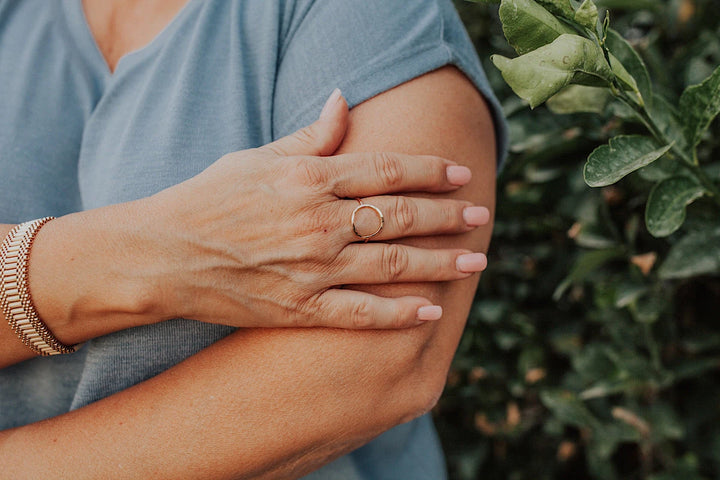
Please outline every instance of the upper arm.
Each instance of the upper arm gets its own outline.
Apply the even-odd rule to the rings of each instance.
[[[313,121],[328,94],[336,87],[340,88],[351,107],[349,131],[339,151],[392,151],[443,156],[469,167],[475,172],[472,182],[451,195],[494,210],[496,155],[496,139],[504,140],[502,123],[495,132],[492,120],[498,109],[476,55],[450,0],[407,0],[402,6],[383,0],[338,0],[330,2],[299,0],[286,30],[277,73],[273,114],[274,137],[284,136]],[[389,345],[407,342],[407,348],[423,349],[429,338],[443,349],[433,348],[433,360],[437,360],[442,349],[442,372],[448,364],[460,335],[476,286],[478,274],[464,281],[443,283],[361,287],[382,295],[419,295],[427,297],[444,307],[444,318],[437,324],[401,332],[367,333],[391,339]],[[401,242],[428,247],[464,248],[475,251],[486,251],[491,229],[489,225],[466,235],[405,239]]]
[[[422,76],[371,99],[351,111],[349,132],[339,151],[392,151],[416,154],[430,154],[444,157],[469,167],[474,173],[470,184],[442,197],[466,200],[489,208],[492,215],[495,203],[496,151],[493,121],[487,103],[472,83],[458,69],[448,66]],[[420,363],[432,364],[442,379],[451,359],[462,331],[475,291],[479,274],[463,280],[443,283],[401,284],[361,287],[365,290],[385,296],[416,295],[425,296],[443,307],[445,316],[439,322],[406,332],[420,348],[432,337],[432,345]],[[485,253],[489,245],[493,222],[466,234],[403,239],[399,243],[431,248],[462,248]],[[430,197],[441,195],[421,194]]]

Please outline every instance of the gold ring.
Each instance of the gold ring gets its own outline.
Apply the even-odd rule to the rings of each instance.
[[[365,242],[372,238],[380,233],[384,226],[384,218],[383,214],[379,208],[373,205],[368,204],[364,204],[360,199],[356,199],[360,204],[353,210],[351,218],[351,222],[353,230],[356,236],[360,237]],[[367,208],[372,210],[378,215],[379,219],[379,225],[377,229],[372,233],[368,235],[363,235],[358,232],[355,222],[357,212],[364,208]]]

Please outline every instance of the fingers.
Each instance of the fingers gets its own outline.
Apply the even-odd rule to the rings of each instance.
[[[320,326],[351,329],[392,329],[413,327],[424,323],[430,320],[438,320],[442,314],[442,309],[438,306],[433,306],[427,299],[415,297],[386,298],[362,292],[352,290],[330,289],[319,295],[315,306],[321,314],[313,316],[313,320],[319,320],[319,324],[312,326]]]
[[[300,155],[317,156],[331,155],[338,148],[344,137],[347,130],[348,120],[348,106],[340,91],[336,89],[328,99],[318,120],[310,125],[276,141],[259,148],[260,151],[266,151],[276,156],[296,156]]]
[[[431,199],[401,196],[380,196],[361,199],[364,205],[375,206],[382,214],[382,221],[377,210],[369,208],[361,208],[356,200],[343,200],[338,202],[341,206],[339,211],[344,213],[337,214],[338,228],[342,233],[345,241],[352,242],[360,240],[363,235],[371,235],[382,225],[380,232],[372,237],[372,241],[379,241],[417,236],[465,233],[488,223],[490,219],[490,211],[485,207],[478,207],[464,201],[445,199]]]
[[[342,198],[363,197],[398,192],[445,192],[454,190],[470,181],[472,173],[468,168],[439,157],[401,154],[397,153],[376,152],[374,153],[349,153],[325,159],[318,167],[328,169],[325,178],[332,178],[331,193]]]
[[[339,267],[336,274],[328,279],[333,285],[352,284],[386,284],[390,283],[446,281],[463,279],[485,269],[487,265],[486,255],[479,253],[473,253],[466,250],[426,249],[396,244],[373,243],[348,245],[338,256],[336,261]]]

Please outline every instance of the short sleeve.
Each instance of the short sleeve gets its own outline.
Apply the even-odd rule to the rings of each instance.
[[[494,117],[498,149],[498,162],[502,164],[507,148],[507,132],[501,110],[462,23],[450,0],[308,0],[293,2],[293,11],[280,52],[273,104],[273,133],[276,138],[286,135],[315,120],[324,102],[334,88],[341,89],[351,108],[382,92],[446,65],[454,65],[468,77],[487,100]]]

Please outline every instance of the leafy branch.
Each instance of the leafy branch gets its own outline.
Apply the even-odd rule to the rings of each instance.
[[[666,156],[682,166],[686,172],[660,180],[653,188],[646,207],[646,224],[649,231],[656,237],[668,236],[684,224],[686,207],[705,195],[720,209],[720,187],[711,180],[698,162],[698,147],[711,123],[720,112],[720,67],[702,83],[685,89],[676,108],[654,93],[649,74],[641,58],[621,35],[609,27],[609,15],[602,18],[593,0],[585,0],[579,3],[573,0],[501,0],[499,14],[507,40],[520,56],[511,59],[495,54],[491,60],[517,95],[528,101],[532,109],[545,102],[561,104],[562,114],[588,110],[588,104],[605,105],[610,97],[620,101],[633,112],[636,118],[647,130],[649,135],[624,135],[614,138],[590,154],[584,171],[586,184],[596,187],[612,185],[627,175]]]

